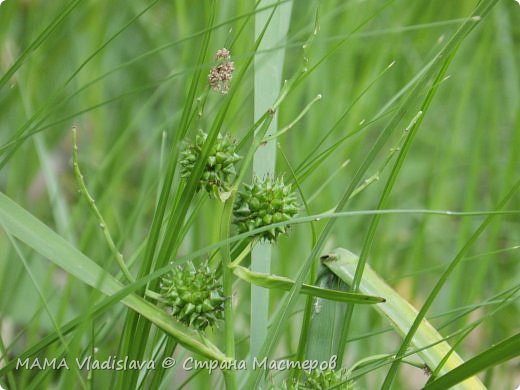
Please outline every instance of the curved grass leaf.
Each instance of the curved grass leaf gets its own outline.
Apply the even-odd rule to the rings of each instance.
[[[365,268],[359,289],[363,294],[382,295],[388,300],[383,304],[376,306],[377,311],[388,319],[396,331],[403,337],[407,334],[419,312],[413,306],[393,289],[367,264]],[[429,368],[435,368],[452,349],[448,342],[443,341],[443,337],[427,320],[423,319],[420,324],[411,342],[413,348],[419,350],[417,354]],[[337,248],[321,258],[324,265],[347,284],[352,285],[359,260],[358,256],[343,248]],[[444,374],[462,365],[464,362],[457,353],[453,352],[440,372]],[[486,389],[477,377],[471,377],[461,384],[460,389]]]
[[[385,302],[385,298],[377,296],[367,295],[359,293],[352,293],[326,288],[310,285],[304,283],[299,293],[334,301],[362,304],[373,304]],[[236,266],[233,270],[234,274],[241,279],[254,285],[270,289],[277,289],[286,291],[290,291],[294,284],[294,280],[290,279],[286,277],[268,274],[251,271],[241,266]]]

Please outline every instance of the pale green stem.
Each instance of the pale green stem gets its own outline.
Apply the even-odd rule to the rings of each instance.
[[[146,296],[158,302],[161,302],[166,303],[166,302],[161,295],[161,294],[155,292],[150,290],[146,290]]]
[[[232,269],[238,266],[246,257],[252,250],[257,241],[257,239],[253,239],[243,250],[235,259],[235,260],[228,265],[229,268]]]
[[[318,94],[300,113],[291,123],[283,128],[279,131],[271,135],[266,136],[263,140],[263,142],[268,142],[273,140],[277,138],[293,128],[303,117],[310,109],[313,104],[318,101],[321,100],[322,96],[321,94]]]
[[[224,327],[226,349],[225,349],[227,357],[234,359],[235,357],[234,320],[233,305],[233,276],[228,267],[231,261],[230,258],[230,250],[229,245],[224,245],[221,250],[222,254],[223,280],[223,295],[227,298],[224,304],[224,316],[225,320]],[[225,202],[221,224],[221,239],[226,240],[229,236],[234,197],[234,192],[232,189],[232,196]],[[229,387],[228,382],[235,383],[234,374],[228,373],[230,374],[225,376],[227,389],[234,387]],[[233,376],[232,379],[229,375]]]
[[[225,382],[226,388],[226,390],[234,390],[238,389],[236,381],[236,377],[231,370],[222,370]]]
[[[258,48],[258,52],[255,56],[254,91],[254,121],[263,116],[270,107],[275,107],[279,96],[282,82],[282,73],[285,51],[284,46],[275,51],[268,51],[283,43],[287,34],[291,14],[292,0],[278,6],[270,18],[270,11],[258,12],[255,16],[255,39],[265,34]],[[250,344],[251,360],[257,355],[266,338],[268,325],[269,303],[269,290],[251,285],[251,326],[250,330],[251,338]],[[274,117],[266,133],[260,138],[265,142],[256,150],[253,160],[253,175],[262,178],[269,176],[274,177],[276,158],[276,143],[269,138],[277,132],[277,115],[275,111]],[[271,245],[266,242],[260,242],[253,248],[251,258],[251,270],[259,272],[270,273]],[[257,6],[276,4],[276,0],[261,0]],[[256,130],[258,135],[261,130]]]

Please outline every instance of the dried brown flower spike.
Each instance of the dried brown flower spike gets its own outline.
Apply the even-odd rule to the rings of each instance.
[[[224,48],[217,50],[215,57],[216,60],[222,60],[229,61],[230,59],[230,52],[228,49]]]
[[[220,62],[214,67],[210,70],[208,75],[208,79],[211,89],[224,95],[228,93],[230,87],[230,83],[234,69],[234,62],[229,60],[231,59],[229,50],[222,48],[216,51],[215,59]]]

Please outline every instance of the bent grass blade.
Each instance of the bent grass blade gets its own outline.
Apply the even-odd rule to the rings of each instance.
[[[392,288],[367,264],[361,282],[359,291],[365,294],[385,296],[386,300],[384,304],[375,306],[376,310],[388,319],[395,330],[403,337],[407,334],[418,313],[415,308]],[[419,350],[417,354],[430,369],[434,369],[452,349],[449,343],[443,340],[443,336],[427,321],[423,320],[412,340],[412,347]],[[348,285],[352,285],[358,262],[358,256],[343,248],[337,248],[331,252],[321,257],[323,264]],[[454,351],[441,370],[440,374],[445,374],[464,363],[463,359]],[[473,376],[460,384],[457,388],[470,390],[486,388],[477,377]],[[431,344],[436,344],[429,348]]]
[[[367,295],[359,293],[352,293],[304,284],[303,283],[300,293],[329,300],[352,303],[363,304],[375,304],[385,302],[385,298],[377,296]],[[277,289],[286,291],[290,291],[293,286],[295,281],[286,277],[262,273],[251,271],[241,266],[236,266],[233,270],[234,274],[241,279],[254,285],[270,289]]]

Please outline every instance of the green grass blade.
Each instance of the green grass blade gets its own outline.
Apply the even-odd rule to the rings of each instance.
[[[451,388],[468,378],[474,376],[479,372],[514,358],[520,356],[520,334],[517,334],[504,340],[474,357],[464,363],[446,374],[436,379],[424,387],[424,390],[441,390]]]
[[[431,306],[449,277],[453,271],[461,261],[471,247],[480,236],[493,219],[493,215],[489,215],[480,225],[475,231],[447,268],[443,274],[439,279],[431,292],[428,296],[423,306],[417,315],[404,340],[397,354],[397,357],[404,354],[409,344],[412,340],[419,327],[420,322],[424,319],[426,313]],[[497,210],[502,209],[505,205],[516,193],[520,188],[520,180],[518,180],[508,193],[504,196],[496,207]],[[385,382],[389,387],[396,374],[399,360],[397,359],[392,365],[385,381]]]
[[[159,198],[158,204],[154,211],[154,215],[147,241],[144,260],[139,271],[138,277],[142,277],[148,274],[153,268],[154,258],[159,241],[168,202],[177,165],[177,160],[179,152],[178,143],[184,138],[188,131],[191,114],[195,110],[194,105],[195,97],[202,74],[202,67],[193,75],[178,127],[177,131],[170,148],[170,155],[167,168]],[[130,312],[125,325],[125,339],[123,344],[122,353],[129,352],[138,359],[143,356],[150,331],[150,323],[137,317],[135,313]],[[159,257],[156,261],[156,269],[167,262],[163,249],[169,246],[169,242],[175,241],[174,234],[179,230],[172,228],[172,222],[177,214],[172,212],[167,231],[172,232],[166,236],[165,242],[159,250]],[[207,55],[211,34],[211,28],[204,35],[197,61],[198,66],[204,64]],[[137,375],[128,375],[119,382],[121,388],[133,388],[137,382]],[[194,169],[192,181],[193,195],[194,189],[193,180],[198,181],[202,171],[202,163]],[[212,1],[209,22],[210,26],[214,24],[215,12],[215,3]],[[158,281],[152,281],[151,289],[157,288]],[[202,154],[207,156],[209,150],[206,146]],[[134,334],[138,334],[138,342],[135,342]],[[176,221],[183,219],[184,214]]]
[[[439,52],[431,64],[430,72],[438,72],[431,87],[428,88],[428,92],[421,106],[421,112],[426,113],[430,106],[439,84],[460,44],[468,34],[472,31],[476,24],[472,21],[467,21],[453,36],[447,44]],[[385,207],[398,175],[402,167],[424,115],[422,115],[412,127],[388,179],[378,204],[378,208]],[[380,220],[380,216],[374,216],[371,222],[368,233],[365,238],[362,251],[360,257],[359,266],[354,279],[352,287],[354,291],[358,288],[361,281],[368,254],[372,246],[376,231]],[[338,348],[338,352],[341,362],[348,333],[353,315],[354,307],[349,307],[346,312],[344,333]],[[423,89],[426,85],[424,84],[429,77],[424,77],[418,84],[415,91]],[[475,9],[475,14],[479,15],[485,15],[486,7]],[[391,372],[397,367],[397,363],[392,365]],[[411,99],[414,93],[411,93],[407,100]],[[436,70],[436,65],[440,65],[440,70]],[[427,72],[425,76],[429,76]]]
[[[378,296],[374,296],[357,293],[352,293],[305,284],[303,284],[300,293],[329,300],[341,302],[346,302],[362,304],[373,304],[385,302],[385,298]],[[234,274],[241,279],[249,283],[269,289],[277,289],[285,291],[290,291],[295,282],[289,278],[281,276],[250,271],[246,268],[239,266],[233,268]]]
[[[343,316],[344,312],[346,306],[336,302],[319,298],[314,298],[312,308],[312,314],[310,322],[309,331],[307,335],[307,346],[305,356],[306,359],[322,361],[329,361],[331,357],[335,355],[334,348],[338,341],[338,339],[341,334],[341,329],[342,325],[340,320]],[[316,284],[322,288],[327,289],[332,289],[338,291],[347,289],[345,283],[328,270],[321,272]]]
[[[64,7],[52,21],[22,53],[15,62],[0,79],[0,88],[4,87],[7,82],[23,64],[33,51],[34,52],[67,17],[81,2],[83,0],[72,0]]]
[[[69,353],[69,346],[60,330],[58,323],[50,308],[49,304],[42,289],[32,271],[27,260],[12,235],[7,232],[8,237],[24,267],[39,296],[47,314],[52,323],[53,326],[64,349]],[[74,376],[75,380],[79,382],[84,388],[85,386],[84,381],[79,372],[76,366],[73,367]],[[0,220],[0,226],[5,229],[3,225]]]
[[[445,61],[437,75],[434,82],[422,104],[421,109],[411,122],[405,133],[407,134],[406,138],[391,172],[377,206],[380,209],[385,207],[400,171],[417,132],[424,117],[423,113],[427,111],[437,90],[438,82],[444,75],[453,56],[452,53]],[[377,228],[381,219],[381,215],[375,215],[372,219],[366,236],[364,242],[355,276],[353,281],[352,288],[355,292],[358,290],[366,264],[368,254],[373,244]],[[349,333],[351,320],[353,316],[354,306],[347,308],[344,324],[343,335],[338,346],[338,353],[341,363],[346,343],[346,339]]]

